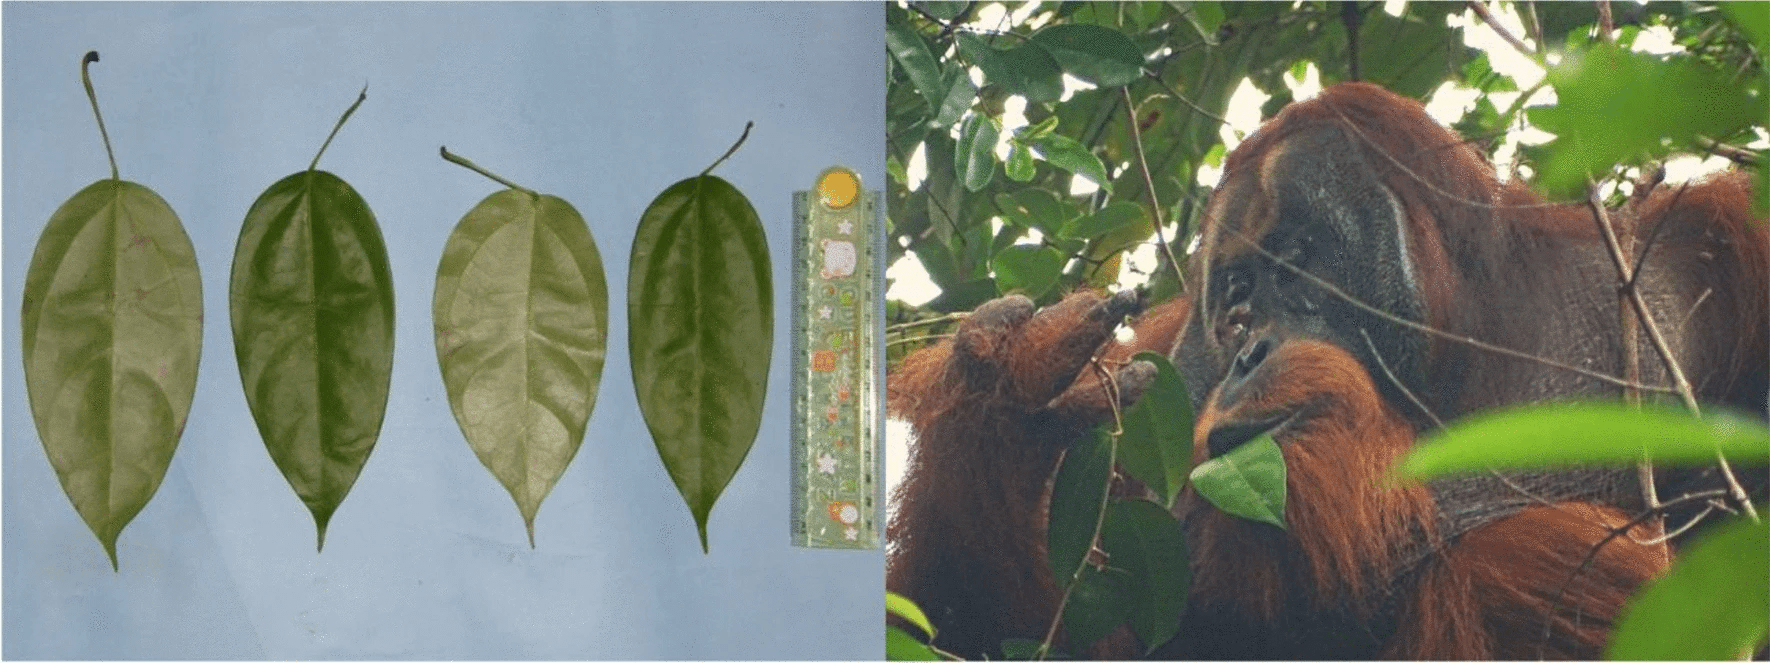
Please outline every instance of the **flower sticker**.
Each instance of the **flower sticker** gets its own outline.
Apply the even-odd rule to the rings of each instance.
[[[819,456],[816,460],[819,471],[824,474],[834,474],[838,466],[838,459],[827,453]]]
[[[857,256],[854,242],[827,239],[821,241],[824,263],[820,274],[825,279],[841,278],[853,275],[857,265]]]
[[[859,522],[860,514],[858,506],[851,502],[843,501],[833,501],[828,504],[828,512],[832,520],[851,526]]]

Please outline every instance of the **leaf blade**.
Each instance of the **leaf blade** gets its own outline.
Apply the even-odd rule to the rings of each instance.
[[[523,516],[532,547],[534,519],[541,504],[579,449],[599,387],[607,338],[607,286],[600,256],[581,216],[564,199],[510,189],[490,195],[464,217],[447,243],[439,266],[433,312],[439,362],[455,416],[476,455],[510,493]],[[514,439],[502,433],[519,430]]]
[[[771,271],[764,229],[749,201],[734,186],[711,174],[682,180],[659,194],[643,213],[633,244],[628,283],[629,347],[634,382],[639,405],[662,461],[694,517],[704,552],[708,550],[706,526],[712,507],[749,452],[760,426],[773,339]]]
[[[1271,524],[1282,529],[1286,528],[1284,513],[1286,490],[1286,471],[1282,450],[1269,434],[1264,434],[1192,469],[1190,481],[1200,495],[1225,512],[1249,520]]]
[[[352,187],[331,173],[309,170],[291,175],[269,186],[248,211],[236,249],[230,281],[230,313],[236,356],[248,404],[271,458],[314,517],[321,550],[330,517],[346,497],[372,451],[383,422],[391,377],[394,331],[393,286],[385,243],[370,207]]]
[[[193,248],[178,218],[164,200],[142,185],[120,180],[100,180],[78,192],[53,214],[40,239],[27,274],[21,318],[27,391],[40,439],[66,493],[117,569],[116,542],[122,530],[154,495],[168,468],[189,413],[201,347],[201,282]]]

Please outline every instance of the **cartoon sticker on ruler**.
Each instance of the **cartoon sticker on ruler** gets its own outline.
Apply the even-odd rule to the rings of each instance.
[[[865,192],[853,171],[838,167],[820,173],[814,191],[799,191],[794,198],[795,227],[794,246],[794,418],[792,535],[795,546],[860,549],[878,547],[876,463],[882,377],[878,368],[879,310],[882,271],[877,192]]]

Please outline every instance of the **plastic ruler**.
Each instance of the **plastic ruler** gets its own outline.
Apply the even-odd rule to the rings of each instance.
[[[816,548],[873,549],[879,547],[878,507],[878,433],[883,427],[882,388],[882,351],[883,227],[879,219],[878,193],[866,191],[854,171],[838,166],[821,172],[814,190],[794,193],[792,376],[793,426],[791,532],[793,545]]]

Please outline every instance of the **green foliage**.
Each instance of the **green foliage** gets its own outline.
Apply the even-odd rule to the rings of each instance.
[[[694,517],[704,553],[708,550],[706,525],[712,507],[749,452],[760,426],[773,340],[771,267],[764,229],[748,198],[724,180],[708,174],[725,156],[701,174],[681,181],[662,191],[644,211],[632,247],[628,288],[629,349],[637,401],[664,464]]]
[[[39,239],[26,275],[21,315],[25,380],[32,413],[44,450],[73,506],[101,542],[115,570],[118,565],[116,543],[123,528],[146,506],[164,477],[186,423],[196,383],[202,336],[201,279],[192,244],[172,208],[148,187],[118,178],[113,155],[110,179],[100,180],[80,190],[53,213]],[[98,108],[86,67],[99,56],[90,51],[82,62],[82,77],[96,117]]]
[[[437,356],[454,416],[477,456],[511,494],[523,518],[531,547],[534,543],[534,520],[541,503],[580,448],[599,387],[607,343],[608,293],[600,255],[581,215],[564,199],[519,188],[443,150],[444,157],[513,187],[490,195],[464,216],[446,242],[438,269],[433,308]]]
[[[1758,651],[1770,635],[1770,563],[1770,528],[1764,523],[1738,519],[1691,544],[1666,575],[1652,582],[1635,596],[1619,620],[1604,657],[1611,660],[1745,660]]]
[[[1286,471],[1282,450],[1269,434],[1264,434],[1217,457],[1200,464],[1192,470],[1190,481],[1200,496],[1228,514],[1286,529],[1284,514],[1286,491]]]
[[[1161,498],[1161,506],[1172,507],[1190,471],[1193,422],[1189,396],[1179,375],[1166,357],[1158,353],[1145,351],[1136,355],[1135,360],[1151,362],[1156,368],[1155,378],[1138,401],[1124,412],[1120,451],[1122,468]]]
[[[893,661],[938,661],[943,659],[933,651],[930,647],[906,632],[894,626],[886,626],[886,660]]]
[[[1115,442],[1106,431],[1096,431],[1072,446],[1066,453],[1057,473],[1052,490],[1051,505],[1047,528],[1047,554],[1051,571],[1060,590],[1069,587],[1078,569],[1084,565],[1093,546],[1103,509],[1107,485],[1114,464]]]
[[[1713,463],[1718,452],[1732,459],[1761,464],[1770,461],[1770,431],[1754,419],[1721,411],[1709,411],[1700,420],[1677,408],[1650,406],[1638,409],[1616,402],[1569,402],[1510,409],[1476,415],[1451,423],[1445,431],[1414,448],[1400,467],[1400,474],[1415,480],[1497,469],[1603,464],[1632,465],[1647,457],[1660,464],[1703,465]]]
[[[230,287],[230,309],[235,349],[247,402],[273,460],[316,519],[318,549],[322,549],[328,522],[351,488],[373,448],[383,421],[393,361],[394,303],[390,267],[381,231],[365,200],[341,178],[311,167],[274,183],[252,205],[243,224],[234,259]],[[366,97],[366,90],[339,120],[333,136]]]

